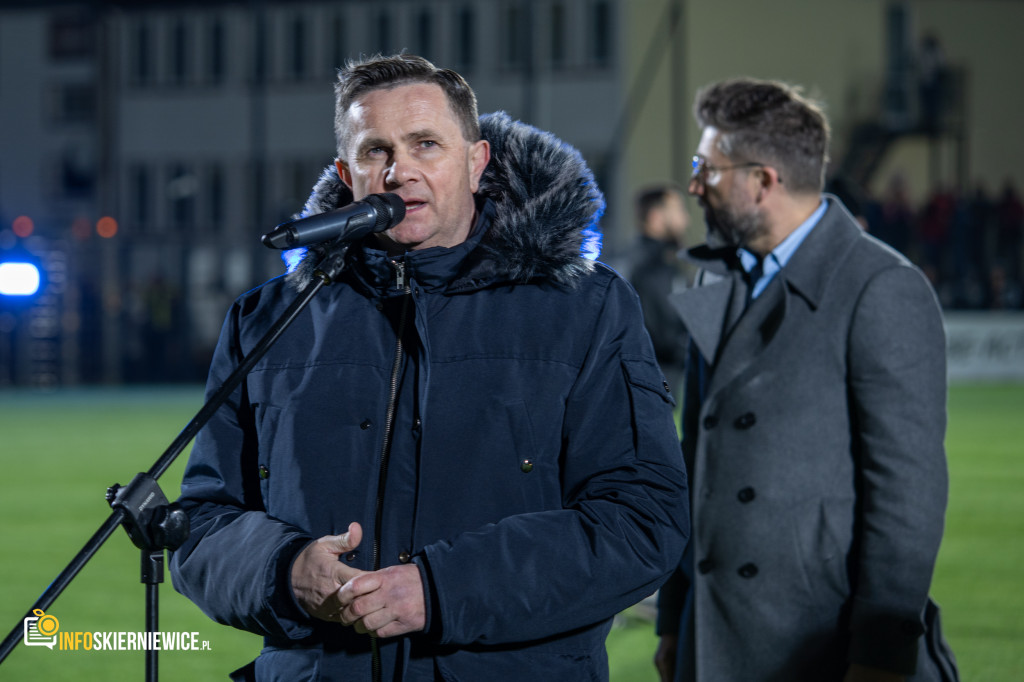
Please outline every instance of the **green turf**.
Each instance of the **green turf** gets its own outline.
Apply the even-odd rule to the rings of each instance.
[[[127,483],[136,472],[148,469],[202,404],[200,390],[193,387],[150,389],[84,389],[51,393],[0,391],[0,636],[5,636],[108,515],[103,492],[112,482]],[[932,592],[942,606],[947,636],[959,657],[963,680],[1014,682],[1024,679],[1024,579],[1024,457],[1024,385],[970,385],[951,388],[948,446],[951,476],[951,495],[946,534]],[[59,618],[61,631],[139,631],[143,629],[143,587],[139,584],[138,553],[120,529],[48,612]],[[165,681],[221,679],[258,653],[260,638],[212,623],[167,584],[161,588],[161,630],[196,632],[211,645],[212,651],[161,653],[161,679]],[[63,651],[20,645],[0,667],[0,681],[75,679],[84,681],[140,679],[143,671],[142,653]],[[626,682],[656,681],[651,661],[655,645],[651,623],[634,612],[621,619],[608,641],[613,680]],[[170,497],[175,495],[185,455],[161,480]]]
[[[0,621],[4,637],[110,513],[103,496],[108,485],[127,482],[137,473],[148,469],[201,406],[202,389],[191,387],[153,390],[127,389],[88,389],[52,394],[0,393],[0,465],[5,474],[0,482],[0,546],[3,558],[0,573]],[[120,528],[50,609],[64,631],[140,631],[144,629],[144,589],[139,580],[139,553]],[[258,654],[260,638],[215,624],[171,588],[169,575],[160,590],[160,630],[197,632],[212,645],[209,652],[163,652],[160,657],[161,681],[226,679],[226,674]],[[0,667],[0,680],[142,680],[145,660],[140,652],[63,651],[20,645]],[[169,497],[175,497],[187,453],[160,479]]]
[[[947,637],[957,653],[964,681],[1024,681],[1024,487],[1024,385],[1001,384],[981,386],[956,386],[950,391],[947,448],[951,479],[946,531],[933,583],[933,594],[942,607]]]

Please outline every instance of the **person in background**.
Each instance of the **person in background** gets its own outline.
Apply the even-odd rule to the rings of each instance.
[[[680,395],[686,352],[686,332],[681,320],[669,302],[669,295],[686,288],[685,276],[680,267],[679,253],[684,245],[684,238],[689,222],[681,188],[669,183],[647,188],[638,194],[635,202],[639,235],[634,252],[630,280],[640,298],[645,326],[651,338],[658,362],[675,395]]]
[[[948,475],[944,450],[946,383],[944,330],[936,297],[921,271],[892,249],[867,234],[834,196],[822,195],[830,128],[820,108],[793,88],[776,82],[740,78],[712,84],[698,92],[694,111],[702,132],[689,188],[704,211],[709,241],[689,253],[702,266],[695,285],[674,300],[691,338],[683,417],[683,449],[692,491],[692,535],[680,567],[659,594],[657,667],[663,681],[735,682],[946,681],[958,679],[953,656],[941,635],[938,608],[927,596],[943,531]]]
[[[1021,283],[1022,270],[1024,237],[1024,205],[1013,183],[1007,179],[995,209],[996,218],[995,243],[996,259],[1012,282]]]

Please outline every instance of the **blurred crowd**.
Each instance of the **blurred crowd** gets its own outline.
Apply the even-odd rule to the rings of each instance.
[[[904,178],[896,175],[888,183],[882,197],[866,199],[858,209],[851,207],[869,232],[906,255],[924,270],[935,288],[943,307],[965,309],[1021,309],[1024,305],[1024,284],[1021,279],[1024,244],[1024,204],[1016,187],[1008,180],[996,194],[979,185],[967,195],[946,187],[937,187],[923,203],[916,205],[911,201]]]

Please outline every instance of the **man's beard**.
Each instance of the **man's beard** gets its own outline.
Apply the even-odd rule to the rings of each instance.
[[[652,238],[666,248],[676,250],[681,249],[684,245],[684,240],[681,234],[672,232]]]
[[[707,202],[701,201],[707,230],[707,244],[713,248],[738,247],[744,247],[768,232],[768,226],[762,215],[756,209],[741,213],[724,206],[712,208]]]

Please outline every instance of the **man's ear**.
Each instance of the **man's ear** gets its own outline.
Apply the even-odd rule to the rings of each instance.
[[[473,193],[478,192],[480,179],[490,159],[490,146],[488,140],[479,140],[471,145],[468,156],[469,168],[471,182],[470,187]]]
[[[752,175],[757,178],[758,184],[758,189],[757,200],[761,201],[765,194],[778,191],[782,182],[777,170],[771,166],[762,166],[755,171]]]
[[[339,158],[336,158],[334,162],[338,175],[342,182],[352,190],[352,181],[351,174],[348,169],[346,164]]]
[[[781,184],[782,181],[777,169],[772,166],[764,166],[759,169],[760,173],[760,182],[765,189],[774,189],[774,186]]]

